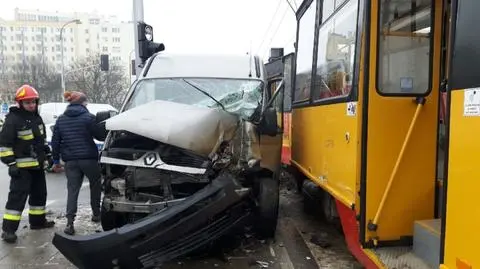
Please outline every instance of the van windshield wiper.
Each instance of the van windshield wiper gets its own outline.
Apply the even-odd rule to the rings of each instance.
[[[182,79],[183,81],[194,88],[210,98],[214,101],[225,111],[227,111],[226,110],[223,104],[222,104],[216,99],[208,93],[196,85],[190,82],[185,79]]]

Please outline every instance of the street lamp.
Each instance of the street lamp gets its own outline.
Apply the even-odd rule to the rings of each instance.
[[[67,22],[61,27],[60,32],[61,50],[61,85],[63,93],[65,92],[64,69],[64,55],[63,36],[63,31],[66,26],[71,23],[81,24],[81,22],[79,19],[75,19]]]

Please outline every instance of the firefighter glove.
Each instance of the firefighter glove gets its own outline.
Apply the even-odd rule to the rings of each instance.
[[[8,171],[9,176],[14,177],[16,177],[20,175],[20,171],[18,167],[17,168],[16,164],[14,164],[9,166]]]

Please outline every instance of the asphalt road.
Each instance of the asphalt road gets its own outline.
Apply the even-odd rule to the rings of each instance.
[[[206,268],[221,269],[233,268],[238,269],[263,268],[284,269],[299,269],[338,268],[353,269],[362,268],[349,253],[342,237],[336,229],[324,224],[315,216],[305,215],[302,210],[302,197],[290,188],[283,187],[280,202],[280,215],[275,240],[265,241],[259,241],[247,232],[236,237],[230,244],[210,253],[205,253],[172,261],[159,267],[167,269],[187,268],[208,269]],[[47,174],[48,194],[47,208],[50,212],[48,217],[55,220],[56,227],[48,230],[40,231],[33,231],[28,228],[27,210],[24,211],[24,216],[18,232],[19,239],[16,244],[10,245],[0,242],[0,269],[15,268],[63,269],[70,268],[75,268],[51,243],[55,231],[61,231],[65,227],[66,185],[66,177],[62,174]],[[78,235],[92,234],[102,229],[99,224],[95,224],[90,221],[91,211],[89,205],[89,188],[86,180],[80,194],[76,225]],[[9,182],[6,167],[0,165],[0,211],[3,212],[8,192]],[[312,243],[312,237],[321,238],[324,243],[318,244]]]
[[[66,179],[64,173],[54,174],[56,173],[47,173],[47,210],[58,212],[62,210],[65,211],[67,194],[66,183]],[[0,212],[3,214],[8,195],[10,178],[8,175],[8,168],[4,165],[0,164]],[[79,197],[79,204],[89,203],[89,186],[88,182],[85,178]],[[24,215],[28,210],[28,202],[27,200],[26,210],[24,210]]]

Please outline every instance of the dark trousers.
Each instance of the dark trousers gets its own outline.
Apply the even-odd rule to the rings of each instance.
[[[18,228],[25,205],[28,197],[29,207],[29,219],[30,225],[39,226],[43,225],[46,220],[45,215],[46,213],[45,208],[47,193],[45,173],[43,169],[20,169],[20,175],[11,178],[10,185],[10,189],[3,219],[2,230],[8,232],[16,232]]]
[[[66,216],[68,221],[72,223],[76,219],[78,196],[82,185],[84,176],[88,178],[90,185],[90,198],[91,208],[94,215],[100,215],[101,193],[101,177],[100,168],[96,159],[78,160],[67,161],[65,164],[65,171],[67,179],[68,198],[67,199],[67,212]]]

